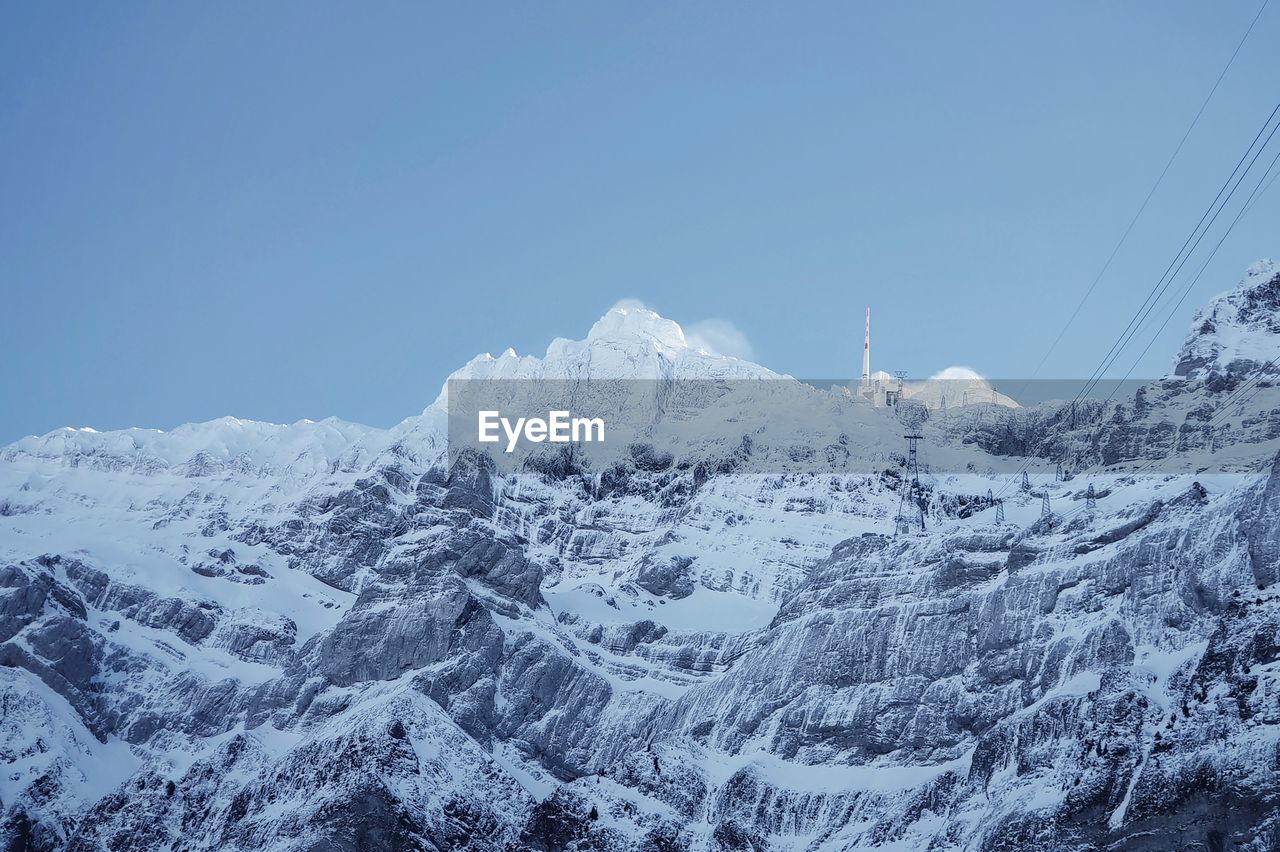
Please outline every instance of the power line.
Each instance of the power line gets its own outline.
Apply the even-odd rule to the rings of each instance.
[[[1254,149],[1280,109],[1280,102],[1275,107],[1189,235],[1126,326],[1075,398],[1077,402],[1093,389],[1131,340],[1141,324],[1154,308],[1217,218],[1280,125],[1273,129],[1256,153]],[[1249,163],[1244,172],[1239,171],[1247,159]],[[1255,155],[1249,160],[1250,153]]]
[[[1280,150],[1278,150],[1268,167],[1222,236],[1191,279],[1187,283],[1179,298],[1121,380],[1121,384],[1128,379],[1174,316],[1236,225],[1245,214],[1258,194],[1270,171],[1280,159]],[[1119,386],[1119,383],[1105,401],[1111,400]],[[1277,131],[1273,128],[1272,135]]]
[[[1072,409],[1093,387],[1132,339],[1182,268],[1229,200],[1270,139],[1270,135],[1258,150],[1249,166],[1228,193],[1226,199],[1222,199],[1222,194],[1232,182],[1241,166],[1248,157],[1280,108],[1280,102],[1275,107],[1254,138],[1219,191],[1160,278],[1152,288],[1125,329],[1113,344],[1085,385],[1072,401]],[[1187,139],[1196,126],[1212,98],[1268,5],[1269,0],[1263,1],[1192,120],[1138,210],[1132,218],[1101,269],[1033,372],[1032,379],[1036,376],[1078,315],[1123,245],[1182,149]],[[1027,458],[1018,471],[1024,478],[1032,463],[1032,458]],[[1201,233],[1201,227],[1216,205],[1218,208]],[[1000,489],[1001,496],[1014,481],[1011,477]],[[1250,201],[1246,201],[1244,209],[1248,209]],[[1257,188],[1250,199],[1256,196]],[[1191,250],[1186,249],[1191,243]]]
[[[1072,401],[1074,406],[1096,387],[1101,378],[1129,344],[1158,304],[1181,270],[1217,219],[1274,135],[1280,128],[1280,122],[1267,133],[1280,108],[1278,102],[1236,164],[1234,168],[1158,280],[1152,287],[1134,315]],[[1032,460],[1028,458],[1018,472],[1023,473],[1030,467]],[[999,490],[1002,495],[1011,484],[1011,479]],[[1257,145],[1265,133],[1267,138],[1261,145]],[[1255,197],[1258,191],[1256,187],[1251,199]]]
[[[1034,370],[1030,378],[1035,378],[1071,326],[1109,268],[1172,166],[1236,58],[1270,1],[1264,0],[1204,99],[1171,155],[1099,271],[1067,320]]]
[[[1275,173],[1270,176],[1270,180],[1253,201],[1244,211],[1246,216],[1258,202],[1262,196],[1266,194],[1276,182],[1277,178],[1280,178],[1280,170],[1276,170]]]

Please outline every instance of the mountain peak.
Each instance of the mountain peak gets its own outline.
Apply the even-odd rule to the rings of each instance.
[[[638,305],[621,304],[612,308],[591,327],[586,339],[588,343],[600,341],[619,341],[652,340],[669,349],[685,349],[689,346],[682,328],[675,322],[665,318],[653,311]]]
[[[1274,357],[1277,336],[1280,332],[1280,269],[1274,260],[1264,259],[1252,264],[1236,288],[1213,298],[1203,309],[1197,312],[1176,363],[1175,375],[1198,377],[1214,370],[1226,373],[1251,371],[1264,365]]]
[[[555,380],[572,379],[672,379],[778,378],[777,374],[751,362],[714,353],[691,345],[680,325],[637,303],[623,302],[613,307],[592,325],[584,339],[554,338],[543,356],[518,356],[510,348],[497,359],[487,353],[478,356],[450,375],[451,379]],[[434,406],[444,406],[445,394],[443,389]]]

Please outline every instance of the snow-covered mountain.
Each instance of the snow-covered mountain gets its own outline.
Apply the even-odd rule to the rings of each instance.
[[[1197,313],[1176,363],[1176,375],[1192,376],[1245,374],[1260,370],[1270,375],[1280,374],[1274,338],[1280,333],[1280,281],[1276,277],[1280,271],[1274,261],[1265,260],[1252,264],[1240,286],[1211,300],[1205,309]]]
[[[1261,263],[1196,318],[1175,375],[1112,402],[1018,408],[982,399],[945,407],[875,408],[843,390],[815,389],[757,365],[692,348],[677,324],[636,307],[610,310],[581,341],[554,340],[543,357],[480,356],[450,378],[510,382],[523,395],[571,391],[579,402],[633,399],[639,424],[623,458],[597,464],[587,453],[504,471],[482,454],[448,454],[449,383],[423,412],[386,431],[330,420],[279,426],[228,418],[166,432],[62,430],[0,448],[0,840],[10,849],[720,849],[1280,849],[1280,407],[1260,373],[1280,351],[1280,273]],[[902,465],[905,428],[925,435],[920,488]]]
[[[487,353],[479,356],[451,375],[450,379],[520,380],[653,379],[710,380],[741,379],[778,379],[780,375],[754,363],[716,354],[691,346],[677,323],[642,307],[619,306],[610,310],[592,326],[585,339],[578,341],[559,338],[552,341],[543,357],[517,355],[513,349],[507,349],[498,359]]]
[[[973,405],[991,404],[1006,407],[1018,407],[1019,403],[1012,398],[995,390],[988,381],[971,369],[960,367],[952,367],[942,371],[924,381],[910,383],[904,387],[904,396],[918,400],[932,410],[944,411],[950,408],[957,408]]]

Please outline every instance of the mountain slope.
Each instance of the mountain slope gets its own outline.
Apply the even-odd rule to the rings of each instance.
[[[482,454],[448,454],[448,385],[425,411],[386,431],[330,421],[279,426],[226,419],[165,432],[63,430],[0,449],[0,806],[0,837],[10,849],[859,849],[1270,849],[1279,845],[1280,661],[1280,411],[1269,391],[1235,394],[1280,348],[1279,274],[1255,264],[1244,283],[1197,319],[1174,376],[1107,404],[1013,408],[983,403],[941,413],[871,408],[844,391],[812,389],[762,367],[690,348],[677,324],[640,309],[615,308],[581,341],[554,341],[543,358],[482,355],[450,378],[514,383],[526,395],[569,386],[583,399],[697,384],[687,408],[636,396],[643,436],[606,465],[586,456],[506,472]],[[912,492],[900,457],[906,428],[926,435],[923,488]],[[750,428],[687,429],[688,411],[736,425],[763,409],[770,417]],[[894,535],[903,505],[925,518],[926,531]],[[1004,496],[1002,524],[986,491]],[[1052,476],[1065,457],[1074,479]],[[1031,471],[1026,492],[1011,473]]]

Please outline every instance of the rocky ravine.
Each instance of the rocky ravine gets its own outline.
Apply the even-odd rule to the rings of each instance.
[[[763,433],[720,449],[725,465],[697,465],[638,446],[630,462],[601,471],[564,464],[506,476],[475,455],[447,466],[441,403],[385,432],[333,421],[278,426],[227,419],[166,432],[62,430],[0,449],[0,842],[17,849],[1208,849],[1280,849],[1280,413],[1269,394],[1236,394],[1280,353],[1280,273],[1264,263],[1197,317],[1172,377],[1071,421],[1055,404],[924,423],[936,459],[964,459],[928,473],[928,534],[892,536],[903,481],[896,459],[902,428],[890,412],[834,402],[854,426],[821,438],[828,447],[853,439],[885,462],[877,471],[821,469],[735,474],[732,460],[789,446],[790,435]],[[477,358],[463,376],[584,381],[631,377],[786,379],[758,367],[688,348],[677,325],[644,311],[609,314],[584,341],[555,341],[544,358]],[[981,498],[1009,478],[985,475],[982,462],[1013,454],[1035,462],[1032,494],[1009,489],[1004,525]],[[1202,471],[1208,444],[1231,459],[1230,475]],[[1067,483],[1038,473],[1065,456],[1079,469]],[[1160,458],[1158,471],[1126,472]],[[1041,519],[1042,491],[1055,508]]]

